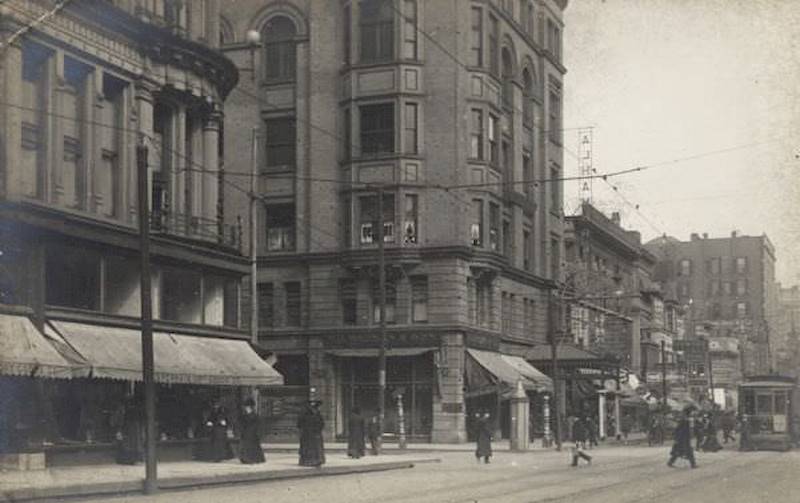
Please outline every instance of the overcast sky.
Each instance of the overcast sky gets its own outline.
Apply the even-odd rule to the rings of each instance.
[[[599,174],[640,166],[656,166],[641,172],[608,179],[618,188],[617,193],[601,180],[594,181],[594,204],[604,211],[621,211],[624,227],[640,230],[646,241],[665,232],[685,241],[692,232],[708,233],[710,237],[729,236],[733,229],[747,235],[767,234],[777,248],[778,266],[777,279],[785,284],[800,283],[800,115],[800,0],[571,0],[565,15],[564,60],[568,70],[565,87],[565,128],[593,126],[593,166]],[[565,164],[567,176],[577,174],[578,131],[566,130]],[[566,188],[566,212],[574,212],[579,205],[578,185],[570,182]]]

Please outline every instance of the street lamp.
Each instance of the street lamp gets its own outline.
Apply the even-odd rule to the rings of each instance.
[[[261,34],[258,30],[247,30],[246,37],[246,41],[249,48],[250,56],[250,63],[251,79],[254,83],[256,80],[255,51],[261,44]]]

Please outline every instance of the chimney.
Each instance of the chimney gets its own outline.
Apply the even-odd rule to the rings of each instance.
[[[690,237],[691,242],[692,241],[696,241],[700,239],[699,235],[696,233],[692,233]]]
[[[731,238],[736,238],[737,236],[737,231],[735,230],[734,229],[731,233]]]
[[[708,233],[703,233],[703,239],[708,239]]]
[[[611,217],[612,222],[616,225],[621,227],[621,217],[619,212],[612,212]]]

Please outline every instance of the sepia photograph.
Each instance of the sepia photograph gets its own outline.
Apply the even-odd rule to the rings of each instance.
[[[0,0],[0,502],[207,503],[751,503],[800,502],[800,33],[800,0]]]

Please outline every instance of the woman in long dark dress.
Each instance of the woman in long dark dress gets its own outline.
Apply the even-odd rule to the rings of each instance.
[[[297,424],[300,435],[299,462],[300,466],[309,466],[318,467],[325,463],[324,445],[323,443],[322,432],[324,428],[324,420],[319,410],[320,401],[313,401],[308,404],[303,412],[298,419]]]
[[[209,453],[210,461],[217,462],[234,458],[234,454],[229,441],[228,434],[229,423],[225,407],[221,406],[216,406],[210,418],[212,424],[211,429],[210,446]]]
[[[693,410],[692,408],[688,408],[684,411],[684,415],[679,422],[674,432],[673,437],[674,443],[670,453],[670,458],[667,464],[672,467],[677,458],[682,457],[688,459],[693,469],[697,467],[691,443],[692,437],[692,429],[689,419]]]
[[[476,423],[476,448],[475,455],[478,462],[483,458],[484,462],[488,464],[492,455],[492,448],[491,444],[492,436],[492,427],[489,413],[484,413],[477,418]]]
[[[261,446],[261,433],[259,417],[255,412],[255,402],[251,399],[247,399],[244,404],[244,411],[241,418],[241,433],[239,458],[242,463],[247,464],[254,464],[266,462],[263,450]]]
[[[347,452],[349,457],[357,459],[365,455],[365,441],[364,439],[366,426],[366,420],[361,414],[359,408],[355,407],[350,416],[348,423],[348,450]]]

